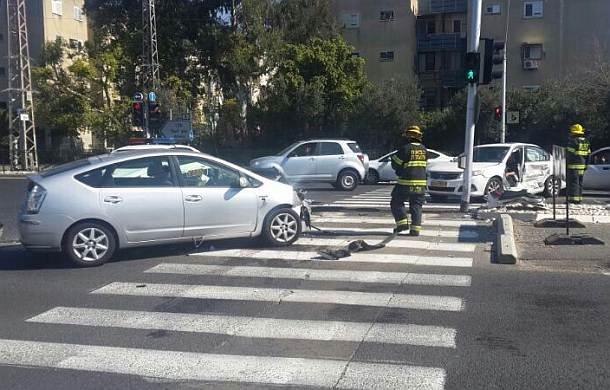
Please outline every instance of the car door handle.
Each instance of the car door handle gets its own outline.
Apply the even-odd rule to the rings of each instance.
[[[202,196],[198,195],[188,195],[185,197],[185,201],[190,202],[198,202],[202,200],[203,198]]]
[[[106,203],[115,204],[121,203],[123,200],[121,197],[117,196],[108,196],[104,198],[104,202]]]

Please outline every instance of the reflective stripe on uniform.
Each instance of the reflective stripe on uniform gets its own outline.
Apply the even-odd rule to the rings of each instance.
[[[399,226],[405,225],[409,225],[409,221],[408,218],[403,218],[405,219],[402,219],[396,222],[396,225]]]
[[[583,170],[587,168],[586,164],[568,164],[567,167],[569,169],[576,169]]]
[[[404,164],[403,163],[403,160],[402,160],[396,155],[394,155],[391,157],[394,162],[400,165]]]
[[[577,155],[586,156],[590,154],[590,150],[581,150],[570,147],[568,147],[565,149],[569,152]]]
[[[421,228],[423,227],[416,225],[411,225],[410,229],[413,231],[421,231]]]
[[[397,183],[400,185],[422,186],[426,186],[427,182],[425,179],[406,179],[398,178]]]
[[[425,161],[410,161],[406,163],[405,162],[404,167],[425,167],[427,166],[427,162]]]
[[[583,197],[581,196],[569,196],[568,199],[571,200],[578,201],[582,201]]]

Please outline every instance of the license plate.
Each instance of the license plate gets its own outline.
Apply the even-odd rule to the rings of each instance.
[[[445,181],[436,180],[432,180],[431,182],[431,186],[434,187],[447,187],[447,184],[449,184]]]

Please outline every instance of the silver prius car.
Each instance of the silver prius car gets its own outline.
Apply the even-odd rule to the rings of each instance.
[[[27,197],[19,216],[19,227],[22,245],[29,250],[62,251],[77,265],[86,266],[100,265],[110,259],[115,251],[120,248],[176,242],[197,239],[213,239],[261,236],[268,244],[275,246],[291,245],[301,234],[301,207],[305,207],[291,186],[267,179],[223,160],[198,152],[175,149],[158,149],[151,148],[98,156],[62,165],[29,177]]]

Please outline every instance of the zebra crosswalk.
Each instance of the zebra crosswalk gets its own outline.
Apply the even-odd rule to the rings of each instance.
[[[333,211],[315,213],[313,219],[323,232],[307,231],[293,246],[280,248],[237,248],[221,243],[181,256],[162,258],[136,275],[102,285],[90,291],[91,303],[80,306],[69,304],[50,308],[25,319],[25,325],[75,329],[86,336],[77,343],[45,339],[41,341],[0,339],[0,365],[6,365],[145,377],[178,383],[199,382],[210,383],[215,388],[256,385],[338,389],[444,389],[447,375],[445,362],[459,351],[459,324],[468,311],[467,291],[472,287],[471,271],[475,252],[484,239],[487,225],[446,214],[425,213],[421,237],[399,236],[384,248],[373,252],[359,252],[335,261],[321,260],[316,253],[322,247],[342,247],[355,237],[375,242],[390,234],[392,221],[385,210],[359,214]],[[195,345],[187,349],[139,342],[137,337],[146,337],[151,331],[171,333],[175,339],[213,336],[222,337],[224,341],[214,345]],[[358,201],[374,204],[387,202],[388,190],[381,189],[357,196]],[[118,338],[124,343],[101,345],[96,335],[101,329],[128,336]],[[432,351],[447,357],[436,365],[420,358]],[[299,342],[307,342],[308,348],[293,348]],[[350,205],[344,201],[331,204]]]

